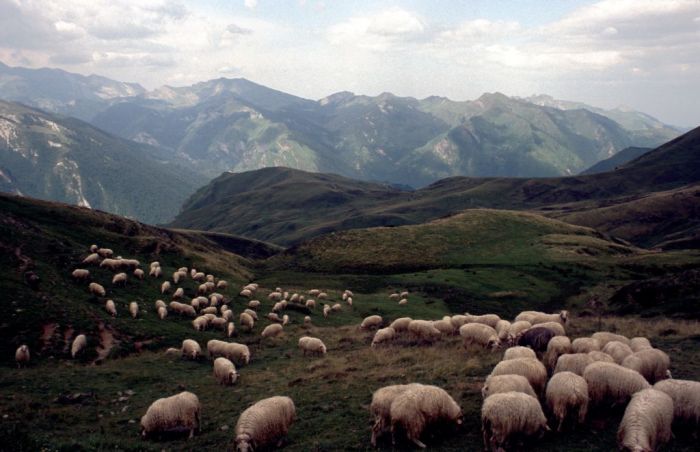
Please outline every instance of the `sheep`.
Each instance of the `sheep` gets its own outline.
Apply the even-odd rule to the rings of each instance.
[[[549,322],[555,322],[559,323],[563,326],[567,325],[568,319],[568,311],[563,310],[558,313],[549,314],[541,312],[535,311],[524,311],[517,315],[514,321],[520,321],[522,320],[530,322],[533,325]]]
[[[622,364],[625,358],[633,353],[631,349],[628,345],[618,341],[610,341],[602,348],[602,352],[607,354],[611,356],[617,364]]]
[[[505,375],[489,376],[486,380],[481,390],[482,398],[485,399],[494,394],[514,391],[524,393],[536,398],[537,396],[528,380],[523,375],[507,374]]]
[[[268,321],[269,320],[274,322],[281,323],[282,321],[282,319],[275,313],[271,313],[273,312],[267,314]]]
[[[154,261],[149,264],[149,268],[161,267],[160,262],[156,261]]]
[[[144,279],[144,272],[142,269],[136,268],[138,269],[133,270],[133,277],[134,275],[137,279],[142,280]]]
[[[97,246],[99,245],[93,244],[91,246],[90,244],[89,251],[92,253],[96,253],[99,247]]]
[[[160,320],[166,319],[168,310],[164,307],[158,307],[157,310],[157,314]]]
[[[400,317],[402,318],[395,319],[390,325],[390,327],[394,329],[396,333],[407,331],[408,327],[408,326],[413,319],[409,317]]]
[[[583,372],[583,376],[588,385],[590,401],[594,405],[602,404],[604,402],[614,405],[627,403],[632,395],[636,392],[651,387],[649,383],[637,372],[614,363],[602,362],[600,361],[589,364]]]
[[[315,309],[316,305],[315,300],[311,299],[309,299],[305,301],[305,306],[310,309]]]
[[[341,311],[342,310],[342,306],[340,304],[336,303],[331,306],[331,310],[335,312]]]
[[[285,326],[290,323],[290,318],[286,313],[282,318],[282,325]]]
[[[327,354],[327,349],[325,345],[321,339],[313,337],[304,336],[299,339],[298,344],[302,351],[305,357],[307,353],[323,355]]]
[[[323,314],[324,318],[327,318],[331,311],[331,310],[330,306],[326,304],[326,305],[323,306]]]
[[[96,250],[96,252],[97,254],[104,258],[109,258],[113,256],[113,250],[106,248],[100,248]]]
[[[408,440],[422,448],[427,446],[419,440],[426,427],[437,422],[444,421],[452,422],[458,425],[462,424],[462,410],[450,395],[441,388],[429,385],[417,385],[410,387],[395,398],[391,404],[390,411],[392,437],[395,441],[396,434],[399,430],[404,431]]]
[[[172,275],[172,279],[174,284],[179,284],[180,280],[183,279],[182,273],[178,271],[174,271]]]
[[[280,324],[276,323],[268,325],[264,328],[261,334],[262,338],[267,338],[276,337],[283,333],[283,326]]]
[[[408,304],[408,300],[404,298],[402,299],[398,302],[398,305],[403,306]]]
[[[228,288],[228,284],[227,281],[223,280],[219,280],[216,284],[216,288],[220,290],[225,290]]]
[[[104,287],[97,283],[93,282],[88,285],[90,293],[96,296],[103,297],[105,296],[106,292]]]
[[[586,353],[575,353],[571,354],[564,354],[558,357],[553,371],[553,375],[560,372],[571,372],[580,376],[582,376],[586,367],[592,363],[595,362],[593,358]]]
[[[274,291],[269,294],[268,295],[268,299],[271,301],[278,301],[282,300],[283,296],[284,295],[280,292],[282,291]]]
[[[360,328],[364,330],[379,328],[383,324],[383,320],[381,316],[377,315],[372,315],[363,319],[361,323]]]
[[[459,314],[451,316],[451,321],[456,330],[457,329],[468,322],[468,317],[465,315]]]
[[[247,328],[249,331],[253,329],[254,325],[254,321],[252,316],[249,314],[245,312],[244,312],[240,314],[239,318],[239,322],[241,326]]]
[[[572,341],[572,345],[571,350],[572,353],[587,353],[593,351],[598,351],[601,349],[601,345],[598,340],[593,338],[584,337],[582,338],[577,338]]]
[[[543,359],[544,364],[550,372],[555,368],[559,356],[569,353],[571,350],[571,342],[569,338],[565,336],[554,336],[549,342],[545,353]]]
[[[261,305],[261,302],[258,300],[252,300],[248,302],[248,307],[251,309],[259,309]]]
[[[181,287],[180,287],[176,289],[172,296],[172,299],[176,300],[181,299],[184,295],[184,289]]]
[[[218,383],[222,385],[232,385],[236,382],[238,375],[236,369],[234,365],[229,359],[223,357],[219,357],[214,360],[213,369],[215,378]]]
[[[466,324],[467,323],[477,323],[485,325],[495,329],[497,323],[501,320],[499,316],[494,314],[474,315],[469,314],[465,312],[465,316],[467,320]]]
[[[349,306],[353,306],[353,299],[352,297],[348,297],[343,301],[347,301],[346,302]]]
[[[202,309],[200,312],[200,314],[216,314],[218,313],[218,309],[215,307],[209,307]]]
[[[84,258],[82,262],[82,263],[88,265],[95,264],[99,263],[99,259],[100,259],[99,255],[97,253],[93,253]]]
[[[468,323],[463,325],[459,329],[459,334],[464,340],[464,345],[467,346],[474,344],[489,348],[494,349],[500,346],[500,342],[498,338],[498,335],[492,327],[479,323]]]
[[[299,300],[299,294],[297,293],[293,293],[295,294],[292,294],[289,300],[290,302],[297,303]]]
[[[126,273],[121,272],[114,275],[112,279],[112,284],[115,285],[119,284],[124,285],[125,285],[127,280],[127,276]]]
[[[410,320],[407,330],[410,335],[416,340],[422,342],[431,343],[437,340],[441,337],[441,332],[434,327],[430,321],[422,320]]]
[[[279,312],[285,309],[286,307],[286,303],[283,301],[279,302],[278,302],[273,305],[272,312]]]
[[[194,279],[194,276],[198,274],[197,270],[193,268],[191,269],[190,270],[190,277]]]
[[[242,297],[250,298],[252,295],[252,291],[248,289],[244,289],[238,294]]]
[[[251,316],[252,317],[254,321],[258,321],[258,316],[256,312],[250,309],[244,309],[243,313],[244,312]]]
[[[23,367],[21,366],[29,363],[31,357],[29,347],[25,344],[19,346],[16,350],[15,355],[15,360],[18,368]]]
[[[105,305],[105,309],[107,313],[111,315],[112,317],[116,317],[117,315],[116,307],[114,301],[110,299],[106,301]]]
[[[680,379],[667,379],[656,383],[653,388],[663,392],[670,396],[673,400],[674,404],[674,420],[680,423],[688,424],[696,429],[700,426],[700,382]]]
[[[85,334],[81,334],[76,336],[72,343],[71,348],[71,354],[72,358],[76,358],[77,355],[85,348],[87,344],[87,340]]]
[[[200,295],[205,295],[210,292],[210,287],[206,284],[201,284],[198,286],[197,293]]]
[[[312,289],[306,292],[309,296],[313,296],[316,297],[320,292],[320,290],[318,289]]]
[[[445,316],[443,319],[432,322],[434,327],[439,330],[442,334],[451,335],[455,333],[455,329],[453,325],[449,316]]]
[[[157,309],[161,307],[167,307],[167,306],[163,300],[158,299],[155,303],[155,308]]]
[[[545,328],[549,329],[555,333],[555,335],[560,336],[566,336],[566,332],[565,329],[560,323],[556,322],[543,322],[545,323],[541,323],[534,325],[540,328]]]
[[[149,272],[149,276],[156,278],[160,278],[162,274],[162,270],[161,267],[153,267],[155,268],[151,268]]]
[[[515,346],[516,347],[511,347],[505,350],[504,354],[502,359],[503,361],[517,358],[537,358],[535,352],[531,349],[527,347]]]
[[[312,325],[312,321],[310,316],[305,316],[303,322],[305,327],[311,327]]]
[[[629,345],[633,352],[637,352],[643,349],[649,349],[653,348],[649,340],[645,337],[635,337],[630,339]]]
[[[226,320],[228,322],[233,322],[235,317],[233,311],[229,309],[227,310],[222,310],[222,318]]]
[[[546,351],[549,341],[556,335],[551,329],[534,326],[527,330],[518,338],[517,343],[518,345],[530,347],[538,353],[543,353]]]
[[[214,282],[215,280],[215,279],[214,275],[210,274],[207,274],[206,277],[206,281],[209,282]]]
[[[196,317],[196,312],[193,306],[174,301],[169,303],[170,309],[177,313],[181,315],[186,315],[190,317]]]
[[[279,448],[282,444],[283,440],[296,417],[296,409],[291,398],[284,396],[276,396],[261,400],[243,411],[238,420],[235,429],[235,437],[236,449],[241,452],[247,452],[267,448],[271,446]]]
[[[141,263],[137,260],[133,259],[119,259],[119,264],[120,268],[123,268],[127,270],[133,270],[137,268],[140,264]]]
[[[222,356],[227,358],[238,365],[247,365],[250,361],[250,349],[244,344],[236,343],[234,342],[230,343],[214,339],[207,342],[207,350],[211,359]]]
[[[132,300],[129,305],[129,311],[133,319],[137,318],[139,311],[139,307],[137,302],[133,302]]]
[[[190,392],[185,391],[170,397],[158,399],[150,405],[145,414],[140,421],[141,436],[145,439],[152,433],[160,432],[164,432],[183,429],[189,431],[189,438],[193,438],[195,431],[199,432],[201,427],[201,406],[199,400],[196,395]]]
[[[390,414],[391,405],[397,396],[404,392],[411,387],[416,387],[421,385],[415,383],[404,385],[393,385],[380,388],[374,391],[369,409],[374,421],[372,428],[371,442],[372,446],[376,447],[376,441],[379,435],[388,429],[391,424],[391,412]]]
[[[328,298],[328,294],[325,292],[321,292],[317,295],[317,299],[324,300]]]
[[[116,271],[121,268],[122,264],[121,260],[116,259],[106,258],[101,261],[99,265],[100,268],[106,268],[112,271]]]
[[[90,274],[89,270],[85,269],[75,269],[72,273],[71,275],[74,280],[78,281],[82,281],[90,279]]]
[[[496,324],[495,329],[498,335],[500,343],[507,343],[509,339],[509,330],[512,324],[506,320],[499,320]]]
[[[192,279],[196,281],[202,282],[206,279],[206,275],[202,272],[200,272],[194,271],[196,272],[192,275]]]
[[[242,288],[245,290],[249,290],[252,292],[256,292],[258,288],[258,284],[254,283],[251,283],[246,285]]]
[[[379,329],[375,334],[372,341],[371,346],[373,348],[382,343],[391,341],[394,337],[396,333],[394,329],[390,326],[388,327]]]
[[[669,442],[672,435],[672,424],[674,416],[674,404],[672,398],[665,393],[649,387],[634,394],[625,411],[617,433],[617,439],[620,450],[639,451],[655,451],[659,445]]]
[[[669,377],[670,358],[666,353],[658,349],[651,348],[649,349],[643,349],[627,356],[621,364],[624,367],[637,371],[652,384]]]
[[[562,426],[568,414],[572,412],[577,412],[577,418],[579,425],[584,422],[587,414],[589,398],[588,393],[588,386],[584,378],[574,373],[565,371],[553,375],[546,387],[546,401],[551,411],[558,421],[557,431],[561,431]]]
[[[615,362],[615,360],[609,355],[608,354],[601,351],[591,351],[586,354],[592,358],[594,362],[596,361],[611,362]]]
[[[515,344],[522,334],[533,326],[531,323],[526,321],[513,321],[508,331],[508,338],[511,344]]]
[[[164,294],[170,292],[171,288],[171,285],[169,281],[164,281],[161,285],[161,293]]]
[[[395,292],[390,294],[389,297],[390,300],[399,300],[400,298],[400,294]]]
[[[209,295],[209,302],[211,306],[218,306],[218,305],[223,303],[224,302],[224,298],[222,294],[216,292]]]
[[[209,319],[203,316],[199,316],[193,320],[192,321],[193,328],[197,331],[202,331],[206,330],[209,324]]]
[[[517,358],[499,362],[493,369],[490,375],[493,376],[510,374],[521,375],[525,377],[531,385],[534,391],[539,395],[543,393],[547,379],[547,373],[546,369],[542,363],[536,359],[532,358]]]
[[[541,437],[545,432],[549,431],[546,418],[539,402],[536,398],[521,392],[514,392],[497,393],[486,398],[482,406],[481,415],[484,446],[488,450],[504,450],[508,442],[513,436],[520,435]]]
[[[407,291],[404,291],[400,292],[400,297],[403,298],[407,298],[409,294],[409,292]]]
[[[195,340],[189,339],[185,339],[182,343],[181,351],[182,353],[182,357],[193,360],[197,360],[202,355],[202,351],[200,345]]]
[[[591,338],[598,340],[602,349],[608,342],[616,341],[621,342],[626,345],[629,345],[629,340],[627,337],[613,333],[603,331],[605,332],[597,332],[592,335],[591,334]]]

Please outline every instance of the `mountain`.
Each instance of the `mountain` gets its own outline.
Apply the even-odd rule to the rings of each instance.
[[[293,244],[310,237],[333,231],[376,226],[396,226],[420,223],[473,208],[486,208],[532,210],[554,217],[569,218],[571,222],[597,226],[601,231],[618,231],[622,237],[650,247],[671,240],[685,240],[692,231],[683,231],[699,213],[694,207],[700,199],[690,194],[693,186],[700,184],[700,127],[612,171],[600,174],[553,178],[480,178],[454,177],[441,180],[419,190],[403,191],[387,185],[356,181],[336,175],[316,174],[284,168],[272,168],[236,174],[224,174],[199,190],[187,201],[173,223],[176,227],[192,228],[245,235],[281,244]],[[657,215],[648,199],[663,197],[679,198],[673,191],[687,186],[689,191],[683,191],[683,199],[690,204],[685,210],[689,216],[678,219],[671,215]],[[623,221],[634,223],[645,219],[654,227],[627,232],[618,226],[622,220],[610,214],[624,212],[628,215]],[[597,211],[605,208],[609,214],[593,215]],[[625,210],[615,211],[614,206],[626,206]],[[596,217],[585,216],[585,211]]]
[[[651,148],[635,147],[629,147],[620,151],[608,159],[602,160],[580,173],[582,175],[602,173],[613,170],[619,166],[623,165],[637,158],[651,150]]]
[[[0,190],[45,199],[61,201],[111,212],[153,223],[167,222],[176,215],[183,201],[201,184],[206,182],[190,169],[171,163],[172,156],[160,149],[113,136],[77,119],[50,114],[15,103],[0,101]]]
[[[39,69],[31,69],[19,67],[10,67],[0,62],[0,99],[18,102],[50,112],[63,114],[89,121],[96,112],[105,109],[111,99],[142,95],[147,91],[137,83],[124,83],[95,75],[85,76],[68,72],[58,69],[43,68]]]

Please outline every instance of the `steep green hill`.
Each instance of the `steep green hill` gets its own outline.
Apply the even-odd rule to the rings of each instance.
[[[630,147],[622,150],[609,158],[598,162],[589,168],[581,172],[580,175],[596,174],[614,170],[619,166],[623,165],[637,158],[651,150],[651,148],[635,147]]]

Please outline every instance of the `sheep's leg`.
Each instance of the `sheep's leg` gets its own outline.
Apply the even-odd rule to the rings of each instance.
[[[557,430],[557,432],[559,432],[561,431],[564,420],[564,417],[560,415]]]
[[[426,448],[426,445],[419,440],[419,439],[415,437],[411,434],[409,434],[408,437],[408,439],[421,448]]]

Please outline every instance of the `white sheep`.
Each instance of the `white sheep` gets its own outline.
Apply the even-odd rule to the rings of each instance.
[[[533,325],[549,322],[557,322],[564,326],[568,323],[568,311],[563,310],[558,313],[549,314],[537,311],[524,311],[516,316],[515,321],[527,321]]]
[[[533,325],[542,328],[546,328],[552,331],[558,336],[566,336],[566,332],[564,327],[561,323],[557,322],[542,322],[544,323],[540,323]]]
[[[353,306],[353,298],[348,296],[344,301],[346,301],[346,302],[349,306]]]
[[[407,305],[408,303],[408,299],[404,298],[402,299],[398,302],[398,305],[403,306]]]
[[[227,281],[223,280],[219,280],[216,284],[216,288],[220,290],[226,290],[228,286],[228,285]]]
[[[375,334],[371,343],[371,347],[375,347],[379,344],[391,341],[395,337],[396,331],[390,326],[388,327],[379,329]]]
[[[430,321],[424,320],[410,320],[407,330],[414,340],[426,343],[431,343],[440,339],[442,333],[434,327]]]
[[[587,353],[593,351],[599,351],[601,348],[601,344],[597,339],[585,337],[577,338],[572,341],[571,352],[574,353]]]
[[[226,327],[226,336],[230,338],[231,337],[234,335],[235,331],[235,325],[232,321],[228,323]]]
[[[150,261],[149,268],[161,267],[159,266],[161,266],[160,262],[156,261],[152,261],[151,263]]]
[[[525,377],[531,385],[534,391],[539,395],[543,393],[547,379],[547,370],[541,362],[533,358],[516,358],[509,360],[499,362],[493,369],[490,375],[492,376],[512,374],[517,375],[521,375]]]
[[[89,288],[90,293],[96,296],[103,297],[105,296],[106,292],[104,287],[97,283],[93,282],[91,283],[90,283],[88,288]]]
[[[519,358],[537,358],[536,353],[532,349],[528,347],[519,346],[515,346],[509,348],[505,350],[502,360],[504,361],[507,360]]]
[[[149,276],[156,278],[160,278],[162,274],[162,270],[161,267],[158,266],[158,267],[151,268],[149,272]]]
[[[594,405],[602,404],[602,403],[614,405],[627,403],[632,395],[636,392],[651,387],[647,381],[637,372],[626,368],[614,363],[603,362],[598,362],[590,363],[583,372],[583,376],[588,385],[590,402]]]
[[[259,309],[261,306],[261,302],[258,300],[250,300],[247,305],[249,309]]]
[[[332,311],[337,312],[341,311],[342,309],[342,308],[341,304],[337,303],[331,306]]]
[[[507,343],[509,339],[509,330],[512,325],[510,321],[504,320],[499,320],[496,324],[495,329],[498,335],[500,343]]]
[[[95,253],[99,248],[98,245],[94,244],[92,244],[91,246],[90,244],[89,250],[91,253]]]
[[[173,396],[159,399],[152,403],[147,410],[146,414],[140,420],[141,434],[144,439],[153,433],[160,432],[165,432],[177,430],[184,430],[189,431],[189,438],[193,438],[195,431],[200,431],[201,425],[201,406],[199,400],[195,394],[185,391]]]
[[[117,315],[116,307],[114,301],[110,299],[106,301],[105,305],[105,309],[107,313],[111,315],[112,317],[116,317]]]
[[[219,357],[214,360],[213,368],[214,376],[216,380],[219,384],[226,385],[232,385],[236,382],[238,375],[236,369],[234,365],[229,359],[223,357]]]
[[[100,257],[97,253],[93,253],[89,255],[84,259],[83,259],[82,263],[88,265],[94,264],[98,264],[100,261]]]
[[[321,339],[313,337],[304,336],[299,339],[298,344],[302,351],[304,356],[308,353],[315,354],[324,355],[328,352],[326,346]]]
[[[700,382],[680,379],[666,379],[658,382],[652,387],[667,394],[673,399],[674,405],[674,419],[680,423],[687,424],[696,429],[700,426]]]
[[[296,417],[296,409],[291,398],[284,396],[276,396],[261,400],[243,411],[238,420],[235,429],[235,437],[236,449],[241,452],[248,452],[269,447],[280,447],[289,429]]]
[[[307,292],[308,295],[316,297],[320,292],[320,290],[318,289],[312,289]]]
[[[250,298],[253,294],[251,290],[248,289],[244,289],[238,294],[243,297]]]
[[[77,355],[85,348],[87,344],[87,340],[85,334],[81,334],[76,336],[72,343],[71,348],[71,354],[72,358],[76,358]]]
[[[218,309],[215,307],[206,307],[208,308],[201,309],[200,314],[214,314],[214,315],[218,313]]]
[[[303,322],[305,327],[309,327],[312,326],[312,321],[310,316],[305,316]]]
[[[207,342],[207,350],[211,359],[222,356],[227,358],[238,365],[247,365],[250,361],[250,349],[244,344],[236,343],[234,342],[230,343],[214,339]]]
[[[285,314],[282,318],[282,325],[285,326],[289,324],[290,320],[290,319],[289,315]]]
[[[321,292],[317,295],[317,299],[324,300],[328,298],[328,294],[325,292]],[[286,295],[285,298],[287,298]]]
[[[496,325],[501,320],[499,316],[494,314],[474,315],[468,313],[464,313],[467,321],[466,323],[477,323],[485,325],[495,329]]]
[[[381,316],[377,315],[372,315],[363,319],[361,323],[360,328],[364,330],[379,328],[383,324],[383,320]]]
[[[135,319],[138,315],[139,311],[139,307],[137,302],[133,302],[132,300],[129,305],[129,311],[133,319],[134,318]]]
[[[266,317],[267,317],[269,321],[280,323],[282,322],[282,318],[279,317],[277,313],[271,312],[272,313],[268,313]]]
[[[168,305],[170,309],[177,313],[181,315],[186,315],[190,317],[196,317],[197,315],[194,307],[190,305],[184,304],[176,301],[172,301]]]
[[[550,372],[555,368],[559,356],[566,354],[571,352],[571,340],[566,336],[555,336],[548,342],[547,349],[543,357],[543,362]]]
[[[413,319],[409,317],[400,317],[402,318],[395,319],[390,325],[390,327],[394,329],[396,333],[404,332],[408,330],[408,326]]]
[[[408,291],[403,291],[400,293],[400,297],[403,298],[404,298],[408,297],[409,293]]]
[[[282,334],[283,332],[283,328],[282,324],[274,323],[269,325],[264,328],[261,334],[262,338],[267,338],[276,337]]]
[[[192,275],[192,279],[196,281],[203,281],[206,279],[206,275],[202,272],[200,272],[194,271],[196,272]]]
[[[524,393],[536,398],[537,396],[528,380],[523,375],[507,374],[502,375],[490,376],[487,378],[481,390],[482,398],[485,399],[491,395],[499,393],[511,392],[512,391]]]
[[[113,256],[113,250],[106,248],[100,248],[96,250],[96,252],[97,254],[104,258],[108,258]]]
[[[183,340],[181,349],[183,357],[189,359],[193,360],[197,360],[201,356],[202,352],[200,345],[194,340],[188,339]]]
[[[539,402],[536,398],[521,392],[514,392],[497,393],[486,398],[482,406],[481,415],[484,446],[487,450],[503,450],[509,439],[515,436],[541,437],[549,429],[546,418]]]
[[[569,413],[577,413],[578,424],[582,424],[585,420],[588,408],[589,399],[588,392],[588,386],[584,378],[571,372],[560,372],[553,375],[546,387],[546,398],[548,406],[558,421],[557,431],[561,430],[564,421]]]
[[[633,352],[639,351],[643,349],[648,349],[653,348],[648,338],[644,337],[635,337],[630,339],[629,345]]]
[[[474,344],[487,348],[494,349],[500,347],[500,342],[498,338],[498,335],[494,328],[481,323],[468,323],[463,325],[459,329],[459,334],[464,340],[464,345],[467,346]]]
[[[511,344],[515,344],[523,333],[533,326],[529,321],[520,321],[516,321],[512,322],[508,332],[508,339]]]
[[[284,295],[280,292],[282,291],[274,291],[269,294],[268,295],[268,299],[272,301],[278,301],[282,300],[283,296]]]
[[[99,265],[100,268],[106,268],[112,271],[116,271],[121,268],[122,264],[121,259],[116,259],[106,258],[101,261]]]
[[[396,397],[411,387],[420,386],[416,383],[405,385],[393,385],[380,388],[376,390],[373,394],[370,406],[370,412],[374,420],[372,429],[371,444],[376,447],[376,440],[381,434],[390,428],[391,424],[391,405]]]
[[[114,275],[112,279],[112,284],[115,285],[119,284],[124,285],[125,285],[127,280],[127,276],[126,273],[121,272]]]
[[[254,321],[253,317],[249,314],[245,312],[242,312],[239,317],[239,322],[241,326],[247,328],[249,331],[253,329],[254,325]]]
[[[434,321],[432,322],[434,327],[439,330],[442,334],[447,335],[451,335],[455,333],[455,329],[453,325],[449,316],[445,316],[443,319]]]
[[[468,317],[462,314],[458,314],[451,317],[451,321],[455,329],[457,329],[468,322]]]
[[[184,289],[181,287],[180,287],[176,289],[172,296],[173,301],[174,300],[178,300],[184,297]]]
[[[165,307],[158,307],[157,310],[157,314],[160,320],[166,319],[168,311],[167,310]]]
[[[163,300],[158,299],[158,300],[155,301],[155,308],[157,309],[161,307],[166,308],[167,306]]]
[[[89,280],[90,278],[90,274],[89,270],[85,269],[75,269],[72,273],[71,275],[74,280],[78,281],[82,281]]]
[[[391,404],[390,411],[392,437],[395,441],[395,436],[398,431],[405,432],[408,440],[422,448],[427,446],[419,440],[422,434],[429,425],[444,421],[458,424],[462,424],[462,410],[450,395],[441,388],[429,385],[416,385],[397,395]]]
[[[18,368],[23,367],[21,366],[29,363],[31,357],[29,347],[25,344],[19,346],[16,350],[15,355],[15,360]]]
[[[649,387],[634,394],[626,409],[618,429],[617,438],[620,450],[626,450],[634,452],[653,451],[659,446],[668,442],[672,435],[672,424],[674,417],[674,404],[672,398],[665,393]]]
[[[305,306],[310,309],[315,309],[316,305],[316,304],[315,300],[311,299],[309,299],[305,301]]]
[[[631,349],[627,344],[617,341],[611,341],[606,343],[603,347],[601,351],[611,356],[617,364],[622,364],[625,358],[633,353]]]
[[[558,357],[553,373],[554,374],[561,372],[571,372],[580,376],[582,376],[584,371],[587,366],[594,362],[594,359],[587,353],[573,353],[569,354],[564,354]]]
[[[286,304],[283,302],[277,302],[273,305],[272,310],[272,312],[279,312],[285,309],[286,308]]]
[[[591,351],[587,353],[594,361],[612,362],[616,361],[609,355],[608,354],[601,351]]]
[[[164,294],[170,292],[171,288],[171,285],[169,281],[164,281],[161,285],[161,293]]]
[[[399,300],[400,298],[400,294],[398,293],[392,293],[389,295],[389,299],[392,300]]]
[[[143,280],[144,276],[144,272],[142,269],[136,268],[138,269],[133,270],[133,276],[140,280]]]
[[[202,331],[206,330],[209,325],[209,319],[203,316],[199,316],[192,320],[192,324],[193,328],[197,331]]]
[[[629,345],[629,339],[625,336],[605,331],[601,332],[597,332],[590,336],[592,337],[590,338],[597,339],[600,344],[601,350],[609,342],[616,341],[621,342],[624,344]]]
[[[658,349],[652,348],[639,350],[627,356],[622,363],[622,366],[636,371],[646,378],[651,384],[669,377],[670,358],[666,353]]]

